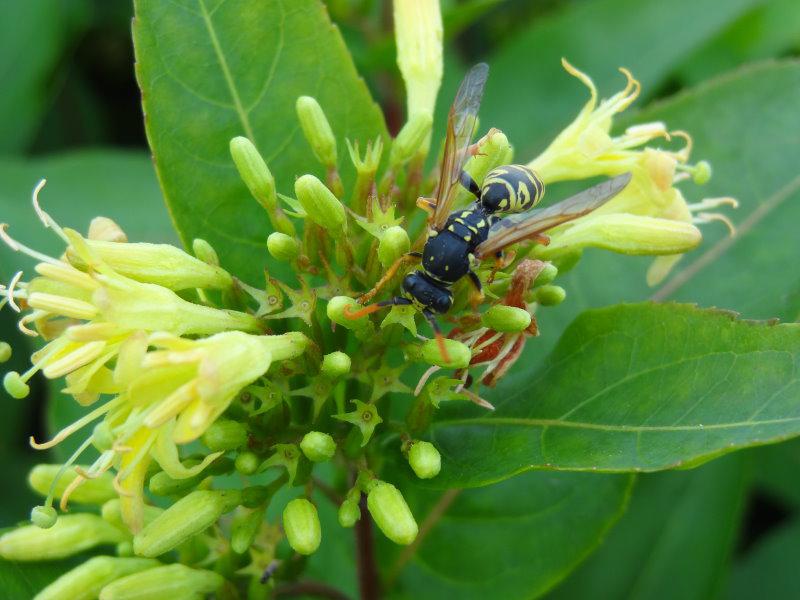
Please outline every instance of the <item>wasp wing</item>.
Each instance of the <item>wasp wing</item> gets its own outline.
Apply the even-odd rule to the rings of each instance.
[[[480,63],[471,68],[463,79],[449,112],[446,136],[440,177],[435,196],[436,204],[431,221],[432,227],[437,231],[442,229],[452,209],[452,205],[470,144],[473,136],[484,88],[488,75],[488,65]]]
[[[551,206],[509,216],[497,222],[491,227],[486,240],[475,248],[475,256],[480,259],[494,254],[513,244],[523,241],[556,226],[588,214],[603,205],[625,188],[631,179],[631,173],[625,173],[596,185]]]

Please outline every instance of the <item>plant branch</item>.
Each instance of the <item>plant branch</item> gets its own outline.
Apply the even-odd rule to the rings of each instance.
[[[372,522],[367,507],[366,496],[362,494],[359,505],[360,505],[361,516],[355,526],[356,549],[359,586],[361,600],[378,600],[380,596],[380,591],[377,568],[375,558],[372,533]]]
[[[459,489],[450,489],[443,493],[437,502],[432,508],[421,525],[417,536],[413,543],[406,547],[400,555],[390,570],[387,579],[387,587],[392,587],[403,568],[414,555],[424,540],[433,528],[443,516],[453,502],[463,490]]]
[[[306,581],[297,583],[282,585],[275,589],[275,595],[278,597],[309,596],[313,596],[335,600],[350,600],[350,598],[335,588],[322,583],[310,581]]]
[[[314,476],[312,479],[313,485],[317,488],[337,507],[342,503],[343,499],[341,495],[333,488],[318,478]]]

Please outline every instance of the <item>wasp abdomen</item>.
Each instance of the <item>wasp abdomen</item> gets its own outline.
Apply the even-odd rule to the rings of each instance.
[[[526,211],[536,205],[544,195],[545,187],[541,179],[529,168],[523,165],[505,165],[496,168],[489,172],[483,182],[480,199],[482,207],[489,213],[514,213]]]

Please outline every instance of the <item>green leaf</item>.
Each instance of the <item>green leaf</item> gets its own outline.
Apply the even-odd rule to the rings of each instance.
[[[23,2],[9,2],[3,4],[3,17],[0,21],[0,73],[3,83],[3,92],[0,96],[0,154],[14,153],[25,149],[35,134],[50,96],[52,85],[51,78],[63,51],[83,24],[78,25],[77,21],[84,21],[83,14],[87,4],[81,0],[66,2],[62,0],[27,0]]]
[[[503,129],[515,146],[517,161],[526,162],[543,149],[556,134],[577,112],[587,99],[585,88],[561,68],[560,58],[565,57],[577,67],[591,75],[601,90],[614,89],[624,81],[616,69],[621,66],[629,68],[642,83],[646,93],[652,93],[671,71],[699,45],[726,26],[754,4],[755,0],[677,0],[666,2],[659,0],[598,0],[570,4],[563,10],[535,21],[529,29],[509,41],[490,59],[491,73],[481,111],[481,123]]]
[[[76,565],[78,561],[70,560],[55,562],[29,563],[13,562],[0,559],[0,588],[3,593],[3,597],[9,600],[22,600],[32,598],[47,585]]]
[[[761,541],[746,555],[734,564],[729,582],[727,598],[731,600],[745,600],[755,598],[795,598],[800,596],[800,572],[796,569],[797,558],[800,553],[800,518],[795,517],[792,521],[771,533]]]
[[[754,453],[756,464],[753,477],[755,485],[768,494],[779,499],[791,507],[800,509],[800,481],[797,476],[800,471],[800,439],[794,439],[781,444],[773,445],[757,449]]]
[[[605,600],[670,600],[674,598],[704,600],[718,596],[727,572],[727,562],[733,547],[744,502],[745,479],[744,457],[738,453],[695,470],[646,475],[639,478],[626,512],[597,551],[547,597],[553,600],[577,600],[597,598],[600,589]]]
[[[382,115],[356,71],[339,33],[318,0],[273,0],[269,2],[204,0],[159,1],[136,0],[134,32],[138,80],[143,93],[147,132],[168,206],[184,243],[189,245],[194,237],[203,237],[216,248],[224,266],[246,281],[263,281],[263,269],[267,263],[266,238],[270,231],[265,213],[250,196],[234,168],[227,145],[232,137],[243,134],[253,140],[275,176],[279,193],[291,192],[294,179],[307,172],[322,173],[298,125],[294,107],[298,95],[314,95],[325,111],[339,143],[340,168],[345,165],[344,138],[363,141],[386,133]],[[353,180],[353,168],[342,169],[345,184]]]
[[[443,469],[435,485],[480,486],[531,468],[612,471],[652,471],[696,464],[735,449],[782,440],[800,434],[800,413],[796,399],[800,386],[800,324],[773,325],[740,321],[721,311],[703,311],[688,305],[639,304],[587,311],[568,328],[555,350],[534,376],[501,396],[490,396],[498,410],[472,418],[443,419],[433,425],[434,440],[443,455]]]
[[[413,559],[401,573],[398,592],[404,596],[419,599],[434,598],[532,598],[542,594],[566,576],[598,543],[623,512],[633,480],[632,476],[605,476],[572,473],[534,472],[482,489],[444,492],[458,495],[444,515],[423,541]],[[442,495],[415,487],[405,493],[419,521]]]
[[[800,49],[800,14],[795,0],[768,0],[756,6],[732,23],[718,35],[701,46],[679,67],[678,76],[688,84],[694,84],[748,62],[783,56],[790,51]]]

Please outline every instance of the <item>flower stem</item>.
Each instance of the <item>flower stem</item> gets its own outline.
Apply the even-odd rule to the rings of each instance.
[[[372,533],[372,522],[367,509],[366,496],[362,494],[360,502],[361,517],[355,525],[355,531],[358,575],[361,600],[379,600],[380,594],[377,567],[375,561],[374,547]]]

